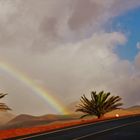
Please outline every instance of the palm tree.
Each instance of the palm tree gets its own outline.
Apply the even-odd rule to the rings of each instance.
[[[94,115],[98,117],[99,118],[101,117],[106,113],[116,109],[120,109],[118,108],[123,105],[123,104],[119,102],[122,99],[118,96],[114,96],[108,97],[110,96],[110,92],[106,93],[103,91],[99,92],[98,94],[94,91],[95,92],[91,92],[91,97],[90,101],[85,95],[82,96],[80,100],[81,102],[82,103],[78,105],[76,111],[78,111],[83,113],[86,114],[80,117],[82,118],[90,115]]]
[[[0,103],[0,110],[5,110],[3,111],[12,110],[4,103]],[[7,94],[0,93],[0,99],[6,96]]]

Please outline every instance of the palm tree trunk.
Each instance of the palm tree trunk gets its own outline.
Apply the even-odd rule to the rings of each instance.
[[[100,113],[97,117],[98,117],[99,120],[100,118],[104,116],[101,114]]]

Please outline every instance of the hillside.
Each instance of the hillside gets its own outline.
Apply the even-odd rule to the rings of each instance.
[[[51,114],[40,116],[34,116],[23,114],[18,116],[17,116],[8,122],[4,125],[2,125],[0,126],[0,130],[5,129],[11,129],[20,128],[31,127],[39,125],[47,125],[47,124],[59,121],[68,121],[73,120],[79,118],[79,116],[75,115],[55,115]]]
[[[15,116],[8,112],[0,112],[0,130],[9,129],[21,128],[25,128],[37,126],[52,124],[52,123],[54,124],[58,122],[62,122],[62,123],[67,121],[68,122],[72,120],[76,120],[80,118],[81,114],[77,113],[76,113],[69,115],[61,115],[49,114],[41,116],[34,116],[26,114],[22,114],[17,116]],[[130,115],[136,114],[140,114],[140,106],[133,106],[126,109],[118,109],[113,111],[106,114],[105,115],[104,117],[115,117],[117,113],[119,116]],[[91,116],[86,118],[84,119],[96,118],[92,116]],[[73,109],[73,107],[75,107],[74,103],[71,109]]]
[[[140,113],[140,106],[139,105],[135,105],[137,106],[133,106],[126,109],[130,111],[131,111],[137,114]]]
[[[9,121],[15,117],[16,116],[11,113],[6,111],[0,111],[0,125],[7,123]]]
[[[127,110],[140,110],[140,105],[137,105],[127,108]]]

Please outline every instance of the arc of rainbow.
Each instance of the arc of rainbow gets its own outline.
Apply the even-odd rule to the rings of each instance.
[[[6,63],[0,62],[0,69],[4,70],[4,71],[13,76],[18,80],[23,83],[30,88],[37,94],[40,96],[55,109],[58,113],[65,114],[69,114],[69,111],[67,110],[66,109],[62,103],[52,96],[43,88],[40,86],[34,83],[33,80],[28,77],[24,74],[20,72],[16,69],[12,67],[8,64]]]

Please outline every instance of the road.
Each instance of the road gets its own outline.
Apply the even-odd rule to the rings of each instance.
[[[72,127],[45,133],[33,135],[34,136],[29,136],[17,138],[13,139],[28,140],[93,140],[134,140],[140,140],[140,115],[138,116],[134,116],[122,118],[115,119],[113,120],[109,120],[95,123],[86,124],[78,126]]]

